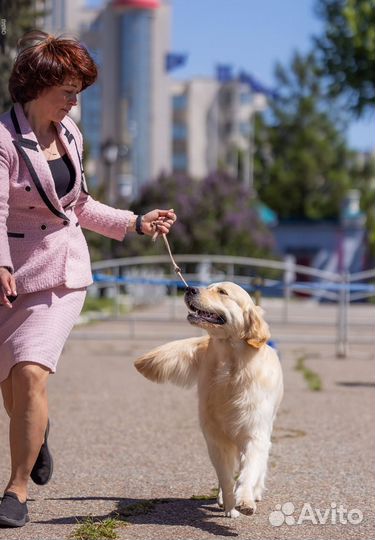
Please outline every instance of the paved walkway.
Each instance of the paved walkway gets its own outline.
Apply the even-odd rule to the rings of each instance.
[[[127,525],[117,529],[119,539],[203,539],[232,537],[239,539],[371,539],[375,537],[374,484],[374,349],[372,345],[351,348],[348,360],[335,359],[333,346],[310,343],[297,344],[290,341],[279,345],[285,380],[285,397],[275,426],[267,484],[268,490],[255,515],[234,520],[227,519],[211,500],[192,500],[192,495],[209,495],[217,482],[198,426],[196,392],[183,390],[170,385],[156,385],[142,378],[132,366],[137,356],[161,342],[197,334],[197,330],[182,322],[156,324],[146,320],[138,323],[135,339],[130,339],[124,322],[90,324],[84,329],[77,327],[65,348],[58,372],[50,381],[51,446],[54,454],[55,470],[52,482],[43,488],[31,485],[29,509],[32,522],[21,529],[0,529],[0,539],[41,540],[66,539],[76,528],[76,520],[90,516],[103,520],[115,511],[122,513],[127,505],[135,504]],[[2,411],[0,417],[0,478],[2,485],[6,482],[9,463],[7,444],[7,419]],[[322,392],[310,392],[300,372],[294,369],[297,359],[304,356],[306,365],[320,375],[323,385]],[[104,335],[113,334],[120,338],[122,332],[125,339],[101,340]],[[300,326],[290,326],[289,335],[300,335]],[[288,513],[287,523],[277,526],[284,517],[279,508]],[[357,525],[358,509],[364,518]],[[372,311],[366,311],[364,318],[374,317]],[[326,523],[319,525],[319,514]]]

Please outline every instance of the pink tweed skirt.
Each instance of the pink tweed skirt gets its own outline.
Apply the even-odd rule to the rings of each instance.
[[[15,364],[25,361],[40,364],[47,367],[53,374],[56,370],[57,363],[65,343],[81,312],[86,294],[86,288],[76,289],[69,289],[64,285],[55,288],[26,294],[19,295],[12,305],[12,310],[1,305],[0,310],[0,383],[8,377],[11,369]]]

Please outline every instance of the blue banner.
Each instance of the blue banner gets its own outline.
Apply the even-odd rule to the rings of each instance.
[[[247,72],[241,71],[238,76],[238,80],[243,83],[248,84],[253,92],[263,94],[274,99],[277,99],[278,95],[276,91],[268,88],[260,82],[253,76]]]
[[[165,68],[167,72],[173,71],[173,70],[186,64],[188,55],[185,53],[167,53],[165,59]]]
[[[233,80],[234,79],[233,74],[233,69],[231,65],[222,64],[218,64],[216,67],[216,78],[218,82],[223,83],[229,82]]]

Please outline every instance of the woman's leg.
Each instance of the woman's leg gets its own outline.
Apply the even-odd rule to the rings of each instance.
[[[13,400],[12,383],[12,379],[10,375],[9,374],[8,378],[1,383],[1,390],[3,399],[4,407],[9,417],[11,416],[11,412],[13,407]]]
[[[36,363],[20,362],[14,366],[7,380],[1,384],[5,408],[10,416],[10,433],[11,471],[11,476],[5,491],[11,491],[17,494],[20,501],[24,502],[27,497],[27,486],[30,474],[43,443],[48,417],[47,381],[50,371],[45,367]]]

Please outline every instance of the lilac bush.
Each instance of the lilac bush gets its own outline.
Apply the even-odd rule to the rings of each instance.
[[[172,177],[162,176],[143,187],[139,198],[133,205],[132,209],[137,213],[144,213],[153,208],[173,208],[179,217],[170,236],[174,254],[219,254],[258,257],[275,257],[273,234],[260,220],[257,209],[257,199],[235,179],[223,173],[214,173],[202,180],[194,180],[182,175]],[[140,241],[130,237],[124,244],[125,255],[164,253],[165,247],[159,242]]]

